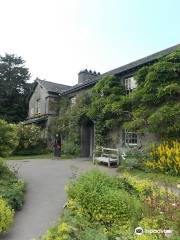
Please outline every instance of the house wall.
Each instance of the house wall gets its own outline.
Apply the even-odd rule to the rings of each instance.
[[[107,147],[116,148],[120,149],[120,152],[126,152],[133,148],[131,147],[130,147],[125,144],[124,137],[124,132],[122,126],[117,126],[113,128],[108,132],[108,139],[106,148]],[[137,148],[143,149],[149,146],[153,143],[158,143],[159,141],[158,137],[155,135],[151,133],[147,132],[143,133],[145,134],[138,134],[138,139]]]
[[[38,84],[35,89],[34,92],[31,97],[29,103],[29,110],[28,117],[31,118],[35,117],[39,115],[52,114],[56,114],[57,109],[57,105],[58,99],[57,95],[52,95],[47,92],[45,88],[44,88]],[[39,101],[39,111],[37,111],[37,101]]]
[[[29,110],[28,117],[31,118],[35,117],[36,116],[46,114],[47,108],[47,104],[48,106],[47,100],[48,94],[46,90],[38,84],[35,89],[34,92],[31,97],[29,103]],[[37,108],[37,101],[41,102],[40,103],[40,110],[38,115]]]
[[[43,87],[38,84],[35,89],[33,94],[30,99],[29,104],[29,119],[40,115],[48,114],[48,117],[44,131],[45,138],[48,138],[48,128],[53,121],[56,115],[57,111],[57,104],[60,97],[56,94],[49,94]],[[108,135],[108,139],[105,147],[119,148],[121,152],[127,152],[130,148],[124,144],[124,135],[122,126],[116,126],[109,131]],[[94,128],[84,125],[81,128],[81,137],[82,141],[81,143],[82,155],[84,156],[89,154],[91,157],[92,153],[92,146],[94,146]],[[149,133],[145,133],[144,135],[139,135],[139,141],[136,147],[143,148],[153,142],[158,142],[158,138],[154,135]],[[73,105],[75,102],[75,98],[81,93],[93,87],[94,86],[89,86],[67,94],[68,97],[73,100],[72,103]],[[126,78],[130,77],[134,74],[135,70],[130,70],[116,75],[123,84],[124,84]],[[37,100],[41,101],[40,102],[40,114],[37,113]],[[34,107],[34,113],[30,110]],[[54,136],[49,136],[52,137]]]
[[[58,108],[58,103],[59,99],[57,95],[48,95],[46,102],[47,100],[46,113],[47,114],[53,114],[51,115],[57,114],[58,109],[57,106]]]

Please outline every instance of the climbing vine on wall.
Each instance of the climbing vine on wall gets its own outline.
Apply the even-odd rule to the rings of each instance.
[[[179,138],[180,134],[180,48],[178,50],[168,55],[152,65],[141,68],[135,75],[138,85],[137,89],[131,95],[129,102],[132,107],[132,116],[130,121],[125,123],[124,126],[127,128],[137,132],[137,131],[142,132],[145,130],[156,134],[162,139],[175,139]]]
[[[96,144],[101,146],[102,145],[106,143],[106,138],[107,134],[106,133],[115,126],[122,122],[124,118],[125,117],[123,112],[122,107],[125,103],[125,89],[121,82],[117,77],[113,76],[107,76],[101,79],[92,89],[92,100],[87,113],[88,117],[94,121],[96,128]]]
[[[59,111],[58,115],[55,120],[51,126],[51,131],[54,135],[58,132],[61,135],[63,147],[62,146],[63,151],[65,154],[69,154],[78,155],[80,150],[80,127],[81,121],[85,118],[87,118],[87,110],[91,100],[90,92],[86,91],[79,94],[76,98],[76,103],[72,104],[69,98],[65,96],[60,98],[59,105]]]

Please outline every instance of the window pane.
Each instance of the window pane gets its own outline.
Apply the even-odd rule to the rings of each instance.
[[[138,143],[137,138],[137,134],[132,132],[128,132],[126,128],[125,130],[125,143],[130,144],[128,145],[134,144],[132,145],[137,145],[137,141]]]

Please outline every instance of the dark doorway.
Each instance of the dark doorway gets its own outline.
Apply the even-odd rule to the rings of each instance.
[[[81,122],[81,144],[80,149],[81,153],[81,157],[92,157],[94,148],[94,125],[92,121],[85,119]]]

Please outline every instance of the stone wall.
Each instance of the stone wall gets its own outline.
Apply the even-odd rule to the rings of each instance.
[[[34,92],[31,97],[29,103],[29,112],[28,117],[31,118],[42,115],[49,114],[56,114],[57,109],[57,105],[58,99],[57,95],[51,95],[47,92],[45,88],[42,87],[38,84],[35,89]],[[39,103],[39,110],[37,109],[38,107],[38,101]]]
[[[107,145],[106,147],[116,148],[120,149],[121,152],[126,152],[131,149],[133,148],[131,147],[130,147],[125,144],[124,137],[124,131],[122,127],[123,126],[118,126],[120,127],[115,127],[108,132],[107,136],[108,142],[107,140]],[[158,137],[151,133],[147,132],[143,133],[145,134],[138,134],[138,139],[137,148],[143,149],[149,146],[153,143],[158,143],[159,141]]]
[[[47,104],[48,106],[47,100],[48,94],[46,90],[38,84],[35,89],[34,92],[31,97],[29,103],[29,110],[28,117],[30,118],[40,115],[46,114],[47,112]],[[39,101],[40,110],[38,114],[37,107],[37,102]]]

